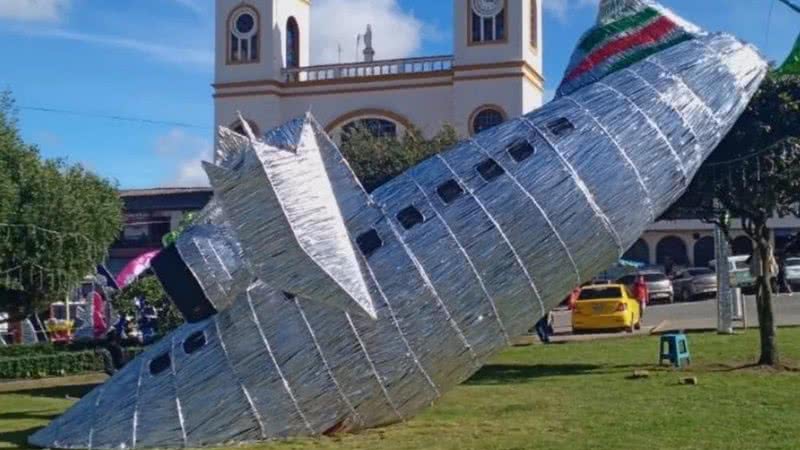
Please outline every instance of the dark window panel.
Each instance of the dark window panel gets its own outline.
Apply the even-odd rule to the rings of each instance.
[[[256,60],[258,59],[258,33],[251,38],[251,60],[255,61]]]
[[[472,22],[471,20],[472,28],[472,42],[479,42],[482,40],[481,31],[481,19],[478,15],[473,12],[472,15]]]
[[[204,331],[198,331],[189,336],[183,343],[183,349],[186,354],[190,354],[194,353],[202,348],[206,345],[206,337]]]
[[[526,140],[513,144],[508,150],[508,152],[513,159],[517,162],[521,162],[527,159],[535,153],[535,150],[531,144]]]
[[[495,18],[495,36],[494,36],[496,40],[501,40],[505,39],[505,12],[501,11]]]
[[[491,181],[499,177],[505,173],[505,170],[496,163],[496,161],[490,158],[480,163],[476,167],[478,172],[485,181]]]
[[[491,41],[495,40],[493,22],[494,22],[493,18],[483,18],[483,30],[484,34],[483,39],[485,41]]]
[[[437,193],[441,199],[445,204],[450,204],[463,194],[463,190],[459,184],[454,180],[451,179],[440,185],[437,189]]]
[[[356,240],[360,250],[365,257],[369,257],[378,249],[383,245],[383,241],[380,238],[376,230],[372,229],[371,230],[362,234],[358,236]]]
[[[165,371],[170,368],[171,363],[171,359],[169,353],[165,353],[149,361],[149,367],[150,373],[155,376]]]
[[[551,133],[557,136],[562,136],[567,134],[575,130],[575,128],[571,121],[566,118],[559,118],[547,124],[547,128],[549,129]]]
[[[401,211],[396,215],[397,219],[406,230],[409,230],[415,226],[424,222],[424,218],[417,208],[413,206],[409,206]]]

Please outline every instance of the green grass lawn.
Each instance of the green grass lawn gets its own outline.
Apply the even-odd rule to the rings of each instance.
[[[335,438],[305,439],[249,447],[264,450],[310,449],[584,449],[599,450],[617,448],[644,449],[792,449],[800,447],[800,372],[739,368],[755,360],[759,346],[756,331],[736,336],[690,335],[690,343],[695,365],[684,373],[656,367],[658,341],[656,337],[622,339],[543,346],[516,347],[503,352],[470,381],[452,391],[423,414],[404,424]],[[64,395],[79,396],[92,385],[79,383],[69,387],[27,387],[21,391],[0,394],[0,448],[23,446],[27,435],[72,403]],[[800,329],[782,329],[779,333],[781,350],[786,361],[800,361]],[[628,380],[633,370],[650,370],[650,379]],[[679,378],[691,375],[699,379],[698,386],[680,386]]]

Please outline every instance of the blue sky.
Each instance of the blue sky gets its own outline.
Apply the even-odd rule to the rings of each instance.
[[[182,185],[196,185],[203,182],[198,160],[210,157],[213,128],[213,108],[210,85],[213,78],[213,0],[0,0],[0,54],[3,64],[0,74],[0,89],[10,89],[18,102],[20,126],[27,141],[37,144],[46,157],[61,157],[84,164],[102,175],[117,180],[122,188]],[[382,58],[452,53],[452,6],[449,0],[314,0],[312,63],[335,61],[335,41],[349,39],[370,23],[376,24],[375,46]],[[707,29],[729,31],[757,45],[772,60],[783,61],[800,30],[800,17],[776,1],[768,29],[767,24],[771,0],[663,0],[664,4]],[[545,74],[548,93],[556,87],[577,38],[595,19],[597,0],[544,0]],[[332,9],[344,10],[352,19],[347,23],[325,23]],[[119,121],[100,116],[132,117],[164,123]],[[45,112],[37,108],[82,113]],[[397,30],[404,30],[399,40]]]

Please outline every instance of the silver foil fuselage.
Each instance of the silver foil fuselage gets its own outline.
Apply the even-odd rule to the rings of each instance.
[[[477,371],[489,357],[527,330],[571,290],[615,262],[656,218],[682,194],[704,160],[732,127],[763,79],[767,66],[754,49],[726,35],[704,35],[666,50],[520,118],[502,124],[425,161],[368,195],[362,190],[338,152],[326,153],[329,165],[350,183],[347,197],[337,197],[346,228],[356,248],[369,247],[368,255],[358,254],[377,318],[356,314],[318,301],[290,296],[262,282],[232,283],[243,263],[236,252],[212,259],[209,252],[185,255],[207,290],[222,289],[228,296],[218,314],[205,321],[185,325],[156,344],[30,440],[34,445],[63,448],[114,448],[202,446],[369,428],[410,418]],[[189,353],[183,343],[201,331],[206,345]],[[168,354],[169,367],[154,376],[150,363]],[[235,234],[239,225],[218,221],[214,225]]]

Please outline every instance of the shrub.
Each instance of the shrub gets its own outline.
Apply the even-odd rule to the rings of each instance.
[[[82,352],[60,352],[47,355],[26,356],[0,359],[0,379],[35,378],[50,376],[59,376],[103,370],[103,361],[92,350]]]
[[[70,351],[65,347],[58,347],[50,345],[38,345],[36,346],[19,346],[3,348],[6,350],[14,348],[29,351],[34,350],[34,353],[26,353],[21,356],[5,357],[0,357],[0,379],[41,378],[51,376],[61,376],[102,371],[104,367],[102,356],[93,350],[75,351]],[[140,348],[126,348],[129,360],[142,351]]]
[[[48,355],[56,353],[59,349],[59,348],[50,344],[38,344],[36,345],[11,345],[3,347],[0,347],[0,359],[9,358],[13,358],[29,356]]]

